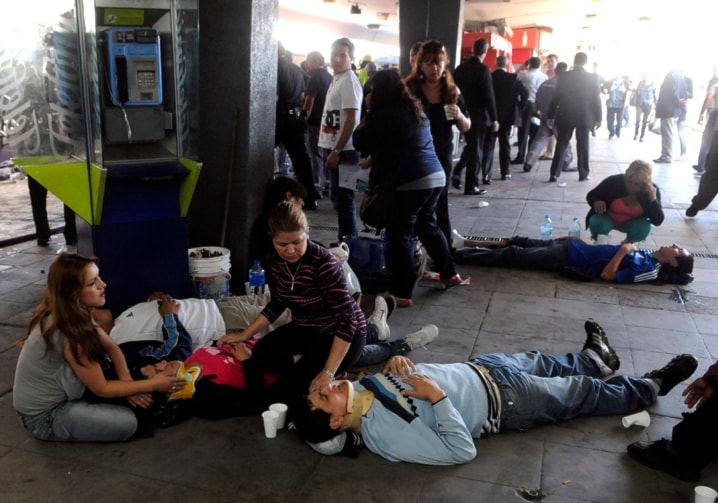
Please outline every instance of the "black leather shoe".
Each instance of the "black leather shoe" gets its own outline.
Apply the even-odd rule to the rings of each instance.
[[[487,193],[487,190],[479,188],[480,187],[474,187],[472,188],[468,188],[464,190],[464,195],[482,195]]]
[[[460,178],[456,177],[452,177],[451,180],[451,184],[454,188],[459,190],[463,188]]]
[[[665,438],[652,443],[648,442],[636,442],[631,444],[626,448],[630,457],[642,464],[653,469],[659,470],[679,479],[688,482],[698,482],[701,477],[700,472],[688,466],[676,455],[669,451],[669,441]]]
[[[557,178],[555,176],[551,176],[548,181],[548,182],[552,183],[557,182]]]
[[[687,217],[695,217],[699,211],[695,206],[691,205],[686,211],[685,213]]]
[[[505,174],[501,176],[501,180],[503,181],[510,180],[511,178],[511,174]]]
[[[593,351],[604,363],[609,368],[614,372],[618,370],[620,366],[620,360],[616,352],[610,345],[605,332],[599,324],[590,318],[585,322],[584,326],[587,336],[585,343],[581,351],[589,350]]]
[[[307,211],[316,211],[318,208],[318,204],[316,200],[309,200],[304,202],[303,210]]]
[[[524,164],[524,160],[516,158],[516,159],[511,160],[510,163],[511,164],[513,165]]]
[[[484,185],[491,185],[491,179],[487,177],[484,177],[482,181]]]
[[[581,177],[579,178],[579,182],[583,182],[588,181],[590,180],[590,176],[585,176],[587,177]]]
[[[697,368],[698,362],[696,358],[689,354],[680,354],[674,358],[662,368],[648,372],[642,377],[657,380],[660,387],[658,394],[660,396],[664,396],[670,392],[672,388],[692,375]]]
[[[524,164],[523,167],[523,171],[526,172],[530,172],[532,168],[533,167],[529,164]]]

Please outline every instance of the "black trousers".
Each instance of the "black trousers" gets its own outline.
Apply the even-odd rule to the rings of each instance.
[[[712,461],[718,454],[718,393],[716,393],[692,413],[684,413],[684,419],[673,428],[672,444],[681,459],[688,465],[700,470]]]
[[[482,170],[482,177],[491,180],[493,161],[496,141],[498,138],[499,146],[499,151],[500,171],[502,176],[509,174],[510,154],[510,134],[514,124],[501,124],[497,133],[487,131],[483,149]]]
[[[306,129],[306,123],[302,118],[286,113],[278,113],[276,118],[275,145],[283,144],[291,160],[294,171],[298,180],[306,189],[308,202],[314,201],[319,198],[313,180],[313,174],[311,166],[311,162],[307,153],[305,137]]]
[[[244,361],[243,365],[246,373],[248,389],[257,390],[265,389],[263,372],[272,372],[280,375],[280,381],[276,387],[277,399],[290,400],[295,396],[308,393],[309,386],[314,378],[323,370],[335,336],[331,333],[319,334],[311,330],[289,323],[264,336],[254,347],[252,358]],[[365,335],[355,335],[349,350],[336,372],[338,375],[353,366],[360,357],[366,341]],[[294,355],[301,355],[298,361],[294,362]]]
[[[472,117],[472,126],[465,134],[466,167],[465,178],[465,191],[469,191],[478,185],[478,175],[483,156],[483,146],[487,128],[483,121],[477,119],[475,122]]]
[[[561,175],[563,162],[567,149],[570,148],[569,143],[575,130],[576,134],[577,154],[577,163],[580,180],[586,179],[589,175],[589,137],[590,127],[578,126],[556,125],[557,133],[557,142],[551,166],[551,176],[558,178]]]
[[[50,238],[51,234],[46,207],[47,194],[48,190],[31,177],[27,176],[33,219],[35,225],[37,240],[39,242],[47,242]],[[65,239],[67,245],[76,245],[78,241],[75,218],[75,214],[68,206],[64,205],[64,212],[65,228],[63,232]]]

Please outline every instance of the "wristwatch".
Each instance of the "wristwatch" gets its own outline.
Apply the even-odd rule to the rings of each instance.
[[[340,154],[341,152],[342,151],[335,148],[331,150],[331,154],[341,155]]]

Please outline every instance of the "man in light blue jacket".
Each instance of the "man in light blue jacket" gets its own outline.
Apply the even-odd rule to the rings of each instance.
[[[586,415],[628,414],[651,404],[693,373],[698,362],[692,355],[679,355],[662,368],[648,373],[642,378],[616,376],[603,380],[619,368],[620,360],[610,345],[603,329],[591,319],[585,323],[587,339],[581,352],[558,356],[544,355],[536,351],[511,355],[498,353],[479,356],[466,363],[442,364],[415,364],[405,357],[392,357],[383,372],[354,382],[337,381],[312,392],[292,410],[296,430],[317,450],[326,454],[335,454],[345,445],[333,441],[343,432],[359,433],[367,447],[373,452],[391,461],[403,461],[434,465],[448,465],[468,462],[477,455],[473,439],[508,429],[524,430],[540,424]],[[332,443],[337,446],[332,453]]]

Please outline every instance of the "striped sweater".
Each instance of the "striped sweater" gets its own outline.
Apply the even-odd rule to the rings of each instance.
[[[366,335],[366,322],[363,312],[349,293],[341,264],[328,250],[309,240],[306,252],[298,266],[294,264],[289,265],[274,252],[269,255],[265,266],[267,279],[271,293],[271,300],[262,313],[271,322],[275,321],[287,307],[292,312],[292,323],[299,327],[308,328],[319,333],[330,333],[350,343],[354,335]]]

